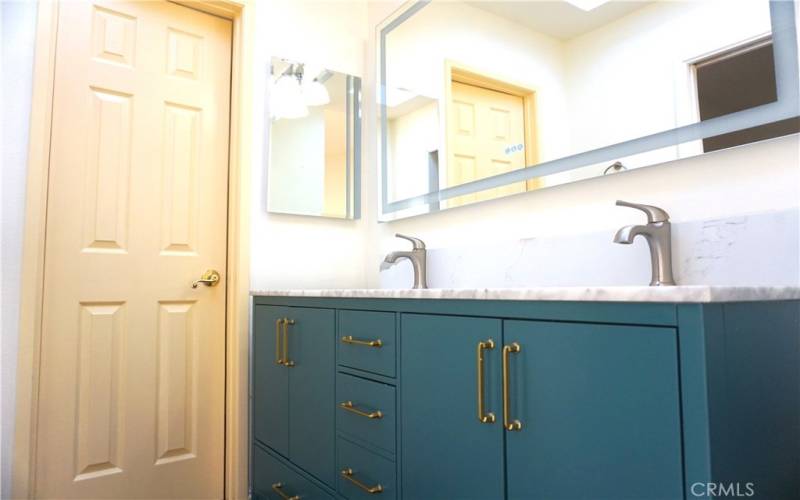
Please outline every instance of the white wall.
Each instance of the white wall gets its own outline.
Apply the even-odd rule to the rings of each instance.
[[[267,213],[267,145],[263,138],[269,137],[269,124],[266,113],[265,90],[270,61],[273,56],[311,63],[336,71],[360,76],[364,74],[364,46],[367,36],[366,1],[269,0],[256,2],[258,40],[255,49],[255,109],[264,111],[256,119],[252,174],[251,267],[251,288],[274,288],[354,287],[364,285],[365,226],[368,222],[364,219],[357,221],[274,214]]]
[[[661,166],[569,184],[418,217],[380,224],[376,224],[378,209],[378,163],[376,141],[372,139],[364,141],[369,147],[365,164],[372,167],[369,172],[371,189],[365,274],[370,287],[381,286],[379,264],[384,254],[407,245],[393,237],[398,232],[421,237],[433,250],[480,245],[516,245],[522,240],[539,237],[569,237],[606,231],[611,236],[621,225],[642,222],[638,213],[614,206],[615,199],[624,199],[655,204],[667,209],[676,223],[777,211],[800,211],[800,140],[797,135],[692,158],[677,160]],[[374,27],[400,6],[401,2],[369,4],[369,22]],[[366,99],[372,109],[365,109],[365,130],[376,130],[374,97]],[[440,263],[451,272],[470,273],[469,269],[460,268],[457,258]],[[769,259],[754,253],[751,266],[769,265]],[[635,245],[629,249],[640,257],[648,252],[645,246]],[[368,63],[372,64],[376,48],[373,39],[368,49]],[[488,255],[483,265],[498,265]],[[603,252],[604,248],[591,248],[591,252]],[[374,77],[364,87],[374,86]],[[538,284],[530,281],[515,286]],[[365,74],[375,75],[374,67]],[[795,282],[800,285],[800,275]]]
[[[32,85],[32,72],[36,11],[36,2],[0,2],[0,28],[2,43],[2,58],[0,62],[0,74],[2,81],[2,167],[1,171],[2,201],[0,215],[2,223],[2,240],[0,244],[1,288],[0,324],[2,328],[0,339],[0,377],[2,408],[0,425],[0,498],[11,498],[11,458],[14,427],[15,392],[19,319],[18,315],[20,299],[20,278],[24,214],[27,147]]]

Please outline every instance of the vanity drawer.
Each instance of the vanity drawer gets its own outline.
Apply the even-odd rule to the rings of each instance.
[[[253,499],[258,500],[279,500],[296,496],[305,500],[333,500],[333,497],[299,474],[258,446],[253,445],[253,465],[252,469]]]
[[[338,470],[338,481],[337,492],[347,499],[373,499],[380,488],[380,499],[396,499],[396,464],[339,436],[337,440]]]
[[[358,311],[353,310],[340,310],[338,320],[338,361],[340,365],[362,370],[390,377],[395,377],[396,352],[396,320],[395,313],[391,312]]]
[[[396,446],[396,433],[395,388],[389,385],[372,381],[346,374],[338,373],[336,382],[337,398],[337,411],[336,426],[338,431],[394,455]]]

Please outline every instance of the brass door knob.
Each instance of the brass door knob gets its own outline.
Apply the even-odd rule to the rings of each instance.
[[[218,284],[220,280],[220,275],[217,271],[212,269],[207,269],[200,278],[192,283],[192,288],[197,288],[201,282],[207,286],[214,286]]]

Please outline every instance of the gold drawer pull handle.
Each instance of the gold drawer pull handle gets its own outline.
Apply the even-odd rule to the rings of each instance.
[[[296,364],[288,358],[288,326],[296,324],[294,319],[283,318],[283,355],[282,364],[287,367],[292,367]]]
[[[368,413],[355,407],[351,401],[346,401],[338,404],[340,407],[348,411],[367,418],[372,419],[380,419],[384,416],[381,411],[377,411]]]
[[[478,420],[482,423],[491,423],[495,422],[495,415],[491,412],[486,413],[484,406],[484,350],[489,350],[494,349],[495,345],[493,339],[488,339],[477,344],[477,412]]]
[[[381,339],[373,340],[361,340],[355,339],[351,336],[345,336],[341,338],[341,342],[348,344],[360,345],[379,348],[383,345]]]
[[[375,486],[370,487],[366,485],[354,477],[353,476],[353,470],[350,468],[346,468],[341,470],[341,476],[345,479],[351,482],[364,491],[370,494],[377,494],[383,492],[383,487],[379,484]]]
[[[509,431],[519,431],[522,427],[522,423],[518,420],[510,420],[510,406],[509,397],[510,390],[509,385],[509,353],[519,353],[521,350],[521,346],[516,342],[514,342],[510,345],[503,346],[503,410],[504,428]]]
[[[280,338],[281,328],[285,319],[280,318],[275,321],[275,363],[279,365],[284,365],[284,360],[281,356],[281,349]]]
[[[280,496],[284,500],[299,500],[302,498],[298,495],[290,496],[283,492],[282,487],[283,489],[284,484],[279,482],[272,485],[272,490]]]

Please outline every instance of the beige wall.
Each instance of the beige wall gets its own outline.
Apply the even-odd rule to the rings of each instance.
[[[324,109],[325,129],[325,153],[323,182],[324,186],[323,205],[323,215],[330,217],[343,217],[347,215],[347,112],[336,109]]]

